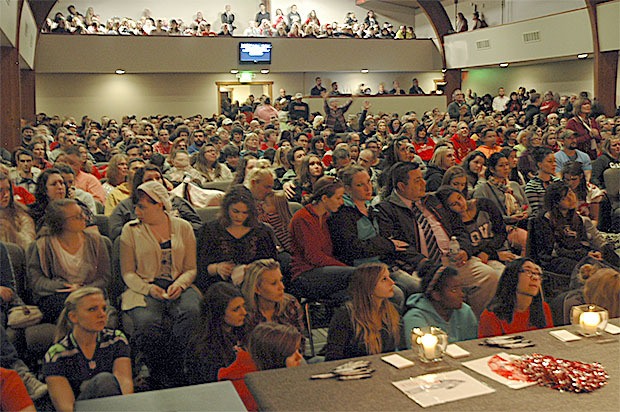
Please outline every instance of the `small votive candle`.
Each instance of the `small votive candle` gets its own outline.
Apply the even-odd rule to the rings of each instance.
[[[583,312],[580,316],[579,322],[580,326],[585,334],[597,334],[597,327],[601,321],[600,316],[598,312]]]
[[[436,351],[438,340],[437,336],[428,333],[423,335],[420,339],[420,343],[422,344],[424,355],[428,360],[433,360],[436,356]]]

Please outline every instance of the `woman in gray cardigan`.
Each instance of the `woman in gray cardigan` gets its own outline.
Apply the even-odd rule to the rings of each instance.
[[[44,227],[39,238],[30,247],[28,253],[28,281],[36,302],[44,315],[44,322],[55,323],[63,308],[65,300],[70,293],[84,286],[91,286],[106,290],[110,281],[110,259],[107,246],[100,235],[85,231],[86,219],[82,209],[74,199],[62,199],[51,202],[46,210]]]

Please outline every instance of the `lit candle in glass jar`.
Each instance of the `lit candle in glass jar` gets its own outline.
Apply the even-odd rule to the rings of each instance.
[[[596,334],[597,330],[597,326],[599,325],[601,319],[599,313],[595,312],[583,312],[580,317],[579,322],[583,332],[586,334]]]
[[[436,356],[436,349],[438,341],[437,336],[430,334],[425,334],[420,338],[420,342],[422,345],[425,357],[429,360],[433,360]]]

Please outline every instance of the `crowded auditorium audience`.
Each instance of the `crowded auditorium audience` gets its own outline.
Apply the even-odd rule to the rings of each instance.
[[[316,87],[325,98],[324,113],[307,113],[288,119],[286,109],[292,105],[270,106],[267,95],[250,104],[247,114],[182,117],[176,115],[91,119],[38,114],[36,123],[24,126],[22,144],[0,170],[0,240],[17,244],[27,252],[29,289],[47,322],[61,321],[56,344],[48,351],[43,368],[52,402],[61,409],[87,397],[132,392],[130,354],[138,391],[231,379],[251,410],[257,406],[242,380],[247,372],[300,365],[310,339],[301,305],[309,301],[326,307],[328,334],[324,356],[329,360],[387,352],[410,346],[408,331],[415,326],[437,325],[448,331],[450,342],[553,326],[550,300],[579,289],[580,299],[591,299],[594,279],[583,291],[571,281],[585,264],[618,268],[618,221],[617,191],[620,145],[620,117],[591,116],[594,103],[586,94],[574,102],[572,111],[559,112],[559,103],[529,117],[526,112],[537,92],[471,104],[459,89],[445,113],[431,107],[424,113],[374,113],[366,103],[354,122],[343,116],[351,103],[328,99],[318,78]],[[139,27],[153,35],[211,30],[203,18],[179,27],[146,17]],[[79,371],[66,366],[75,356],[72,347],[91,344],[95,338],[111,343],[83,355],[106,358],[91,372],[86,358],[80,358]],[[279,25],[318,25],[319,13],[292,12],[275,14]],[[135,21],[110,21],[110,33],[130,34]],[[119,330],[107,329],[107,307],[121,311]],[[215,206],[195,206],[214,188],[223,192]],[[276,119],[250,117],[257,105],[276,112]],[[619,314],[618,297],[596,300],[612,313]],[[101,30],[92,10],[85,30]],[[88,326],[88,304],[97,312],[96,327]],[[227,10],[225,25],[236,25],[232,10]],[[52,30],[82,19],[74,14]],[[553,318],[564,319],[562,305]]]
[[[208,10],[213,15],[217,14],[221,21],[212,23],[205,20],[203,11],[198,11],[186,21],[180,17],[167,17],[153,16],[150,10],[146,8],[138,18],[111,16],[106,18],[96,14],[93,7],[89,7],[84,14],[76,11],[74,6],[69,6],[66,14],[58,11],[52,18],[46,19],[42,32],[56,34],[83,34],[139,36],[182,36],[205,37],[230,36],[259,37],[316,38],[349,38],[366,39],[370,38],[403,40],[416,39],[414,27],[402,25],[396,28],[388,21],[380,22],[371,9],[361,22],[349,11],[342,21],[321,22],[316,10],[308,10],[302,19],[297,5],[293,4],[289,7],[290,12],[285,16],[281,9],[276,9],[273,16],[267,11],[265,3],[260,3],[255,18],[247,22],[239,23],[230,5],[226,5],[224,11]],[[417,93],[423,94],[420,89]]]

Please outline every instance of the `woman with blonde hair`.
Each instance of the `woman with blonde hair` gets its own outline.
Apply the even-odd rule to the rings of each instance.
[[[284,292],[283,276],[278,262],[273,259],[262,259],[253,262],[246,267],[244,279],[241,289],[245,299],[246,309],[248,313],[247,324],[248,332],[254,329],[259,323],[272,322],[295,327],[304,336],[306,332],[302,308],[295,297]]]
[[[400,317],[396,309],[389,300],[394,294],[394,282],[390,277],[388,267],[381,263],[367,263],[359,266],[351,276],[349,290],[351,300],[335,312],[329,327],[326,348],[326,361],[363,356],[394,351],[401,346],[402,340],[401,336]]]
[[[586,303],[590,303],[598,305],[608,310],[610,318],[616,318],[620,316],[620,272],[611,268],[601,268],[588,275],[581,275],[585,282],[583,293],[584,299]]]
[[[128,172],[128,159],[127,155],[123,154],[115,154],[109,161],[107,170],[106,174],[107,180],[103,185],[105,191],[107,196],[118,186],[125,182],[127,178]]]
[[[273,163],[273,168],[276,175],[278,181],[280,181],[286,172],[292,167],[288,160],[287,155],[291,148],[290,146],[286,146],[282,147],[279,147],[276,151]]]
[[[15,196],[12,182],[6,174],[0,172],[0,241],[15,243],[26,250],[35,239],[35,224],[31,216],[29,215],[26,207],[20,203],[15,201]]]
[[[43,369],[50,397],[57,411],[74,411],[75,400],[92,399],[133,393],[132,371],[128,341],[122,331],[105,328],[108,319],[106,301],[102,290],[94,287],[84,287],[71,293],[67,298],[56,328],[55,343],[46,354]]]
[[[428,164],[428,167],[425,175],[425,179],[427,184],[426,187],[427,191],[431,192],[437,190],[441,184],[444,174],[448,169],[456,164],[456,160],[454,152],[454,149],[448,146],[439,146],[435,151]]]

